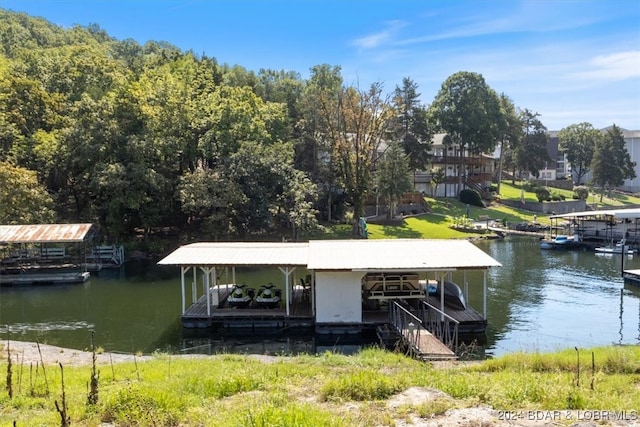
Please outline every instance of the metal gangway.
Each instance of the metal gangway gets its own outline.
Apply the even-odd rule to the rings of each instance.
[[[402,339],[407,348],[407,353],[416,358],[423,360],[432,360],[455,359],[456,356],[453,350],[446,345],[427,329],[422,319],[411,312],[409,308],[396,301],[389,301],[389,324]]]
[[[435,306],[425,301],[420,301],[417,315],[420,319],[427,330],[428,330],[437,338],[449,348],[456,351],[459,343],[458,339],[459,327],[460,322],[447,314]]]

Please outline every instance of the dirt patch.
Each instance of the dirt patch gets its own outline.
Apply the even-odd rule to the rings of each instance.
[[[46,365],[59,364],[66,366],[76,366],[91,365],[93,354],[90,352],[64,348],[55,346],[30,342],[14,341],[3,341],[0,341],[0,348],[3,352],[2,357],[5,361],[8,349],[14,364],[22,364],[26,365],[42,363]],[[96,355],[98,364],[106,364],[127,362],[142,361],[151,359],[151,356],[146,356],[108,352],[110,353],[101,353]]]

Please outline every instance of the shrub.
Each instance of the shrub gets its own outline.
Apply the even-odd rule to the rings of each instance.
[[[480,195],[478,191],[471,189],[463,189],[459,195],[459,200],[463,203],[469,204],[475,206],[484,207],[484,204]]]
[[[549,190],[545,187],[540,187],[536,189],[535,193],[539,202],[541,202],[546,201],[550,199],[550,194]]]
[[[522,189],[523,189],[527,192],[533,192],[535,193],[538,189],[543,188],[539,183],[528,181],[527,181],[522,184]]]
[[[574,199],[583,200],[587,200],[587,199],[589,195],[589,188],[585,186],[576,186],[574,189],[573,197]]]

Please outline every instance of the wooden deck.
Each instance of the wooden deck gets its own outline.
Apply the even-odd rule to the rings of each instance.
[[[444,310],[445,313],[459,322],[459,333],[480,333],[485,332],[487,325],[487,321],[481,314],[471,307],[469,306],[464,310],[455,310],[445,305]],[[428,296],[425,300],[430,304],[440,309],[440,299],[433,296]]]
[[[273,328],[278,329],[312,327],[314,322],[314,318],[311,308],[311,303],[304,298],[301,290],[294,289],[292,301],[288,316],[284,301],[281,301],[280,306],[272,309],[250,306],[246,308],[234,307],[228,307],[225,303],[231,289],[222,288],[220,291],[216,290],[210,290],[210,299],[214,300],[213,294],[220,292],[219,305],[212,305],[210,313],[207,312],[207,300],[206,295],[201,296],[196,303],[190,306],[182,316],[182,323],[185,328],[204,328],[216,326],[221,326],[227,328]]]

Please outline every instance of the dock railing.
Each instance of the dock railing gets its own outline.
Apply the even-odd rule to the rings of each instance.
[[[389,304],[389,322],[403,338],[410,351],[414,353],[419,353],[421,348],[420,342],[422,335],[419,329],[425,329],[420,319],[396,301],[391,301]]]
[[[448,347],[455,351],[458,347],[458,341],[459,321],[458,321],[441,310],[425,301],[421,301],[418,310],[418,316],[424,327]]]

